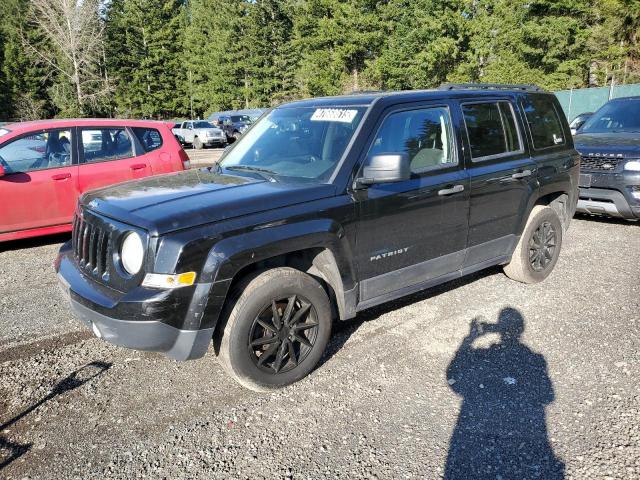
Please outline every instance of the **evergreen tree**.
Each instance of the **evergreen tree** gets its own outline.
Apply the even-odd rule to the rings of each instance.
[[[183,68],[181,55],[182,51],[181,33],[183,25],[184,6],[182,0],[114,0],[107,10],[107,49],[109,53],[109,72],[116,84],[116,115],[150,118],[165,118],[186,113],[186,75]]]
[[[376,57],[382,46],[384,39],[383,25],[377,11],[377,2],[366,0],[306,0],[296,6],[294,27],[294,46],[301,53],[300,67],[297,72],[297,77],[301,94],[305,96],[328,95],[337,94],[354,90],[362,90],[370,87],[362,75],[368,63]]]

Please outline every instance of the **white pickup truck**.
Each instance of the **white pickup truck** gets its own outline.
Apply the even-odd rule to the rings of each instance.
[[[223,130],[206,121],[197,120],[195,121],[185,121],[173,128],[172,131],[177,138],[182,144],[191,145],[197,149],[201,149],[206,146],[210,146],[214,145],[223,146],[227,145],[227,139]]]

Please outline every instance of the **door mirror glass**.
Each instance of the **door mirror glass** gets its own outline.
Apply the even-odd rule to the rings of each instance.
[[[407,153],[382,153],[371,156],[368,160],[362,171],[362,177],[357,181],[362,185],[368,185],[382,183],[390,183],[408,180],[411,175],[409,157]]]

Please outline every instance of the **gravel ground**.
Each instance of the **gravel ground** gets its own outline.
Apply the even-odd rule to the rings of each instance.
[[[640,478],[640,224],[576,218],[568,233],[556,271],[542,284],[527,286],[510,281],[496,268],[362,313],[353,321],[337,324],[324,362],[310,376],[292,387],[270,394],[251,393],[228,380],[211,353],[201,360],[181,364],[158,355],[120,349],[94,338],[75,323],[59,295],[51,263],[62,237],[1,246],[0,256],[0,423],[0,478],[311,478],[328,477],[351,478]]]

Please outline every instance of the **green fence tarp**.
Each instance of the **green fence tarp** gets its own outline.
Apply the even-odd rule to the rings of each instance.
[[[605,87],[565,90],[555,92],[566,115],[569,121],[570,121],[578,115],[585,112],[594,112],[604,104],[611,98],[617,98],[631,96],[640,96],[640,84],[630,84],[626,85],[615,85],[612,87]]]

